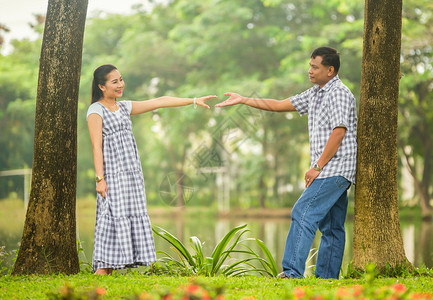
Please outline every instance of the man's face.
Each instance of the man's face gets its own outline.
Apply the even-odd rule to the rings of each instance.
[[[308,72],[310,81],[315,84],[318,84],[321,88],[331,79],[335,76],[334,71],[334,67],[330,66],[326,66],[322,65],[322,57],[320,56],[316,56],[315,58],[311,58],[310,61],[310,67]]]

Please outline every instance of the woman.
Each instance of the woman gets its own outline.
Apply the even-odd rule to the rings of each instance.
[[[104,65],[97,68],[94,72],[92,86],[92,101],[87,114],[88,127],[93,148],[93,153],[96,176],[97,205],[93,259],[93,268],[96,274],[111,274],[113,269],[120,269],[142,265],[148,265],[156,260],[155,250],[150,221],[147,212],[145,190],[141,164],[132,130],[130,115],[140,114],[164,107],[174,107],[192,104],[209,108],[205,101],[217,96],[210,96],[192,99],[184,98],[165,97],[144,101],[117,101],[122,95],[125,84],[121,75],[117,68],[111,65]]]

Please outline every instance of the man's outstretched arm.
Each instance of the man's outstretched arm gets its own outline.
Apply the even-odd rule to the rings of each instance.
[[[215,107],[219,107],[228,106],[239,104],[243,104],[259,109],[268,111],[285,112],[292,112],[296,111],[295,107],[292,104],[289,98],[282,100],[268,99],[264,99],[252,98],[244,97],[236,93],[227,92],[223,95],[230,97],[228,99],[222,102],[215,105]]]

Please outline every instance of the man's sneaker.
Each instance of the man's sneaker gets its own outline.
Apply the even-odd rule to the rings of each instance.
[[[291,277],[289,277],[283,272],[282,272],[278,274],[277,277],[278,278],[284,279],[288,279]]]

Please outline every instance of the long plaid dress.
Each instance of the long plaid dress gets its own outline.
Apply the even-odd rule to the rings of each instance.
[[[97,202],[93,259],[93,269],[104,268],[120,269],[142,265],[148,265],[156,260],[155,247],[149,218],[147,213],[145,189],[141,164],[135,140],[132,131],[132,124],[129,111],[126,104],[118,101],[119,108],[117,112],[112,112],[100,103],[93,104],[102,106],[103,132],[103,161],[104,175],[107,185],[108,191],[104,200],[98,193]]]

